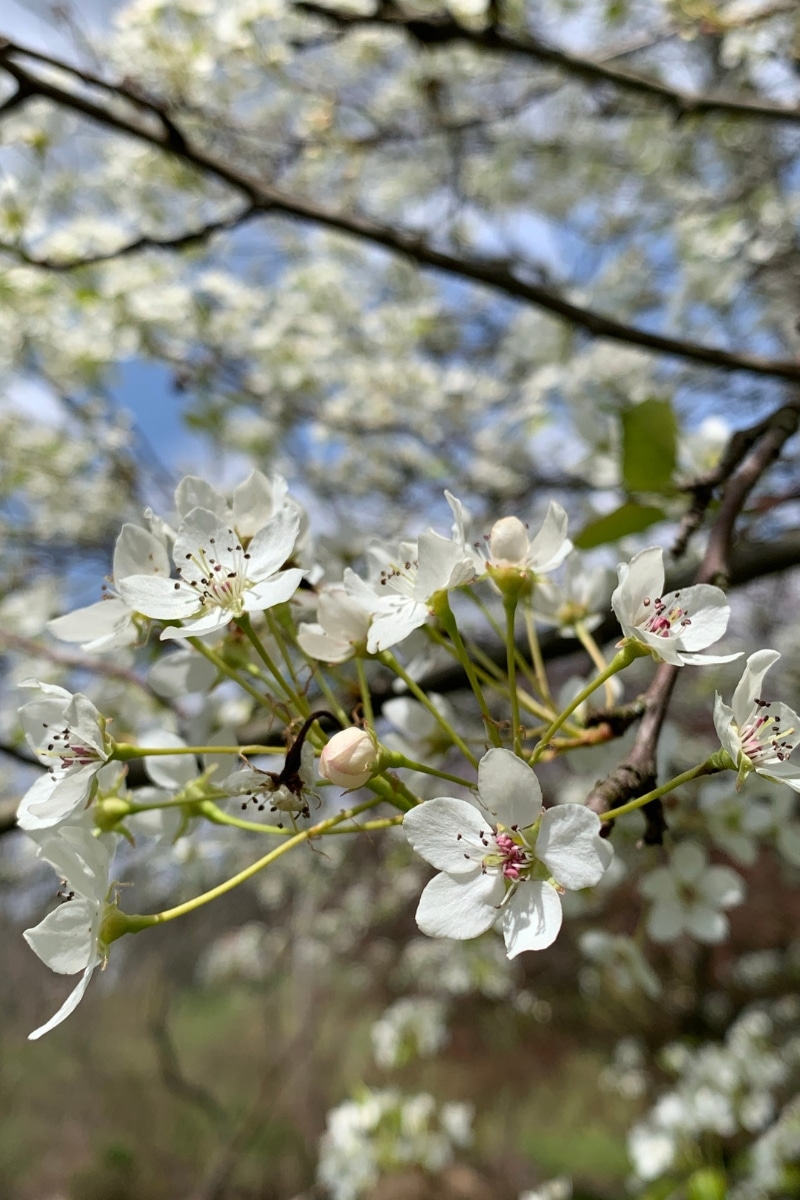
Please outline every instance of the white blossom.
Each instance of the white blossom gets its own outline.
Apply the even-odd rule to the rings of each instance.
[[[106,949],[101,940],[101,927],[109,885],[109,875],[113,846],[108,840],[96,837],[88,824],[75,824],[30,835],[37,841],[37,854],[54,867],[66,890],[66,899],[36,926],[25,931],[23,936],[40,959],[53,971],[63,974],[83,973],[79,982],[53,1017],[29,1035],[30,1039],[37,1039],[51,1030],[73,1012],[84,995],[94,971],[105,959]]]
[[[702,942],[712,944],[724,941],[728,932],[728,921],[723,910],[741,904],[745,893],[744,881],[732,868],[717,865],[709,866],[705,849],[698,842],[686,841],[678,844],[672,852],[669,866],[658,867],[643,878],[640,884],[641,892],[653,903],[646,920],[649,937],[658,942],[671,942],[685,932]]]
[[[293,551],[299,528],[299,517],[295,509],[281,508],[255,535],[245,549],[236,533],[211,510],[198,507],[191,510],[181,524],[174,546],[174,556],[180,580],[175,581],[156,576],[134,575],[120,581],[120,591],[126,601],[139,612],[157,619],[185,622],[182,626],[169,625],[161,634],[162,639],[198,636],[221,631],[231,620],[252,612],[261,611],[288,600],[299,586],[303,571],[298,568],[281,569]]]
[[[722,663],[738,658],[738,654],[719,656],[696,653],[722,638],[727,627],[730,611],[722,590],[709,584],[698,584],[675,592],[663,593],[664,581],[663,551],[657,546],[637,553],[628,564],[620,564],[618,568],[619,583],[612,595],[612,607],[622,628],[625,642],[636,642],[645,646],[656,660],[678,665]]]
[[[560,891],[587,888],[598,883],[612,857],[611,847],[600,838],[600,821],[596,814],[578,804],[564,804],[543,812],[540,786],[532,769],[509,750],[494,748],[479,763],[477,802],[442,796],[427,801],[405,815],[403,827],[414,850],[441,872],[424,889],[417,912],[417,925],[431,937],[472,938],[496,925],[503,933],[509,958],[523,951],[545,948],[556,939],[562,922]]]
[[[796,791],[800,791],[800,764],[788,761],[797,743],[800,719],[794,711],[780,701],[771,701],[763,698],[763,680],[768,670],[781,656],[775,650],[760,650],[749,656],[741,678],[734,692],[730,708],[717,693],[714,710],[714,723],[723,748],[727,751],[737,771],[737,788],[741,786],[747,774],[752,770],[774,782],[784,783]]]
[[[27,740],[37,757],[48,769],[48,773],[35,781],[22,799],[17,816],[19,827],[29,831],[56,826],[91,800],[96,781],[96,774],[111,755],[114,744],[106,732],[106,720],[82,693],[73,694],[60,686],[28,680],[22,686],[38,688],[42,695],[19,708],[19,715]]]
[[[369,612],[348,594],[343,585],[331,585],[322,589],[319,595],[316,623],[301,623],[298,628],[298,642],[302,650],[310,657],[329,663],[341,663],[352,657],[366,643],[371,619]]]

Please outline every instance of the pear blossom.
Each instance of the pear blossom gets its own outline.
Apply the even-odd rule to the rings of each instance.
[[[774,782],[784,783],[796,791],[800,791],[800,762],[791,763],[789,759],[797,744],[800,719],[796,713],[782,702],[765,700],[763,696],[763,681],[767,671],[781,656],[775,650],[760,650],[748,657],[743,674],[733,694],[731,706],[725,705],[718,693],[715,700],[714,719],[716,731],[737,772],[737,788],[741,787],[746,776],[753,771]]]
[[[367,640],[367,651],[371,654],[387,649],[403,640],[427,621],[430,601],[437,592],[456,588],[472,582],[476,575],[474,560],[462,547],[429,529],[420,536],[416,550],[406,547],[408,553],[400,565],[393,563],[382,570],[377,584],[367,583],[348,567],[344,574],[344,586],[349,596],[373,617]]]
[[[678,844],[672,852],[669,866],[658,867],[643,878],[639,890],[653,903],[647,918],[647,932],[655,942],[667,942],[675,940],[684,932],[707,944],[719,943],[727,937],[728,921],[723,910],[741,904],[745,894],[744,880],[731,867],[715,865],[709,866],[705,848],[695,841],[685,841]]]
[[[113,847],[112,840],[95,837],[89,823],[76,824],[31,835],[37,843],[37,855],[52,865],[63,881],[65,900],[36,926],[23,932],[25,939],[41,960],[56,973],[73,974],[82,971],[81,979],[53,1017],[28,1036],[33,1041],[50,1031],[72,1013],[82,998],[97,966],[104,962],[107,952],[100,933],[110,884],[109,876]]]
[[[292,553],[299,529],[299,515],[294,509],[282,508],[256,533],[245,550],[236,533],[208,508],[196,507],[189,512],[179,528],[174,547],[174,556],[180,580],[176,581],[157,576],[133,575],[121,581],[120,589],[124,599],[138,611],[153,618],[185,621],[181,627],[170,625],[161,634],[161,640],[204,635],[220,631],[232,620],[251,612],[261,611],[288,600],[297,588],[304,573],[298,568],[280,569]]]
[[[243,765],[218,783],[229,795],[241,797],[243,810],[252,802],[259,811],[284,812],[305,817],[310,816],[310,801],[319,799],[315,786],[315,755],[312,745],[304,741],[300,753],[299,769],[287,779],[281,778],[287,771],[277,772],[263,770],[254,766],[246,760]]]
[[[609,571],[606,567],[588,568],[577,563],[575,559],[569,559],[565,565],[566,579],[563,587],[550,579],[541,582],[537,589],[535,611],[537,619],[558,627],[560,637],[576,637],[576,625],[580,623],[585,631],[590,632],[602,622],[610,584]]]
[[[17,816],[18,826],[29,831],[51,827],[63,822],[91,799],[96,783],[96,774],[112,755],[113,742],[106,732],[106,720],[87,697],[79,693],[74,694],[59,686],[30,680],[21,686],[38,688],[42,695],[20,707],[19,715],[28,743],[38,758],[48,769],[48,773],[35,781],[22,799]]]
[[[168,579],[170,574],[169,557],[163,540],[144,528],[126,522],[118,536],[114,551],[112,585],[106,588],[102,600],[49,621],[47,627],[51,634],[61,640],[81,643],[81,649],[88,653],[100,653],[136,643],[140,633],[136,611],[119,595],[119,582],[130,575],[153,575]]]
[[[403,827],[414,850],[441,872],[425,886],[417,912],[417,924],[429,937],[474,938],[494,926],[503,932],[508,957],[549,946],[557,937],[562,921],[560,891],[587,888],[599,882],[612,858],[612,848],[600,837],[600,818],[584,806],[568,803],[543,811],[540,785],[532,769],[509,750],[493,747],[479,762],[477,800],[473,802],[452,797],[433,797],[405,815]]]
[[[515,516],[502,518],[495,522],[489,535],[488,548],[489,563],[497,567],[518,567],[535,575],[547,573],[557,568],[572,550],[573,544],[567,536],[568,516],[562,506],[555,501],[551,501],[541,527],[531,540],[523,522]]]
[[[740,655],[702,655],[697,653],[723,636],[727,627],[730,611],[722,590],[712,585],[700,584],[663,594],[665,577],[662,548],[652,547],[635,554],[629,564],[620,564],[618,568],[619,583],[612,595],[612,607],[624,633],[623,642],[636,642],[643,645],[656,660],[677,665],[698,665],[731,661]]]
[[[366,643],[371,619],[370,614],[364,607],[349,596],[343,585],[332,585],[322,589],[319,595],[317,613],[318,623],[301,623],[298,628],[298,642],[302,650],[310,657],[329,663],[341,663],[352,657],[360,646]]]

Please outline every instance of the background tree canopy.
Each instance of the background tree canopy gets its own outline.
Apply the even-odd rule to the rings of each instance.
[[[0,588],[2,831],[9,832],[31,760],[17,726],[18,684],[29,676],[89,689],[120,732],[138,732],[167,710],[177,727],[188,712],[147,680],[153,645],[96,660],[48,636],[47,620],[98,597],[121,523],[170,510],[176,479],[203,452],[210,481],[224,490],[256,468],[285,476],[308,512],[328,579],[361,562],[370,541],[450,524],[445,487],[468,504],[478,540],[507,512],[539,523],[550,498],[567,508],[573,542],[603,569],[653,543],[674,551],[668,577],[730,585],[736,635],[783,651],[783,696],[796,691],[798,522],[797,387],[800,382],[800,18],[795,0],[455,0],[447,4],[359,0],[141,0],[109,6],[98,21],[61,7],[45,37],[0,24]],[[293,1074],[272,1043],[244,1040],[215,1092],[188,1082],[174,1056],[162,979],[181,989],[180,1035],[194,1067],[212,1081],[240,1017],[264,1002],[288,1051],[300,1045],[314,1005],[346,1024],[358,986],[371,987],[367,1009],[375,1016],[415,978],[444,969],[412,948],[409,904],[421,875],[385,898],[379,863],[342,891],[338,848],[325,879],[303,892],[299,866],[217,918],[212,934],[240,938],[239,991],[219,996],[208,930],[165,942],[167,965],[136,947],[148,1017],[126,1031],[134,1057],[149,1045],[166,1091],[158,1141],[120,1048],[108,1077],[129,1078],[139,1123],[128,1141],[119,1133],[107,1080],[79,1113],[104,1130],[92,1147],[45,1146],[41,1129],[20,1143],[47,1162],[31,1175],[12,1136],[0,1150],[0,1184],[21,1200],[38,1200],[70,1173],[75,1198],[190,1196],[194,1158],[211,1121],[217,1140],[203,1161],[197,1200],[288,1196],[310,1184],[323,1117],[359,1076],[358,1026],[339,1062],[331,1023]],[[618,1195],[628,1170],[622,1134],[665,1085],[658,1049],[680,1035],[721,1041],[752,1002],[741,955],[783,954],[762,992],[779,999],[800,958],[789,946],[790,894],[800,857],[790,801],[779,816],[728,815],[739,833],[768,843],[750,858],[711,836],[714,854],[769,876],[726,951],[657,952],[677,982],[658,1003],[641,979],[635,1002],[617,978],[608,1019],[598,1015],[602,968],[582,967],[575,944],[522,976],[489,958],[464,965],[470,1012],[456,1019],[455,1045],[477,1024],[508,1070],[508,1086],[479,1137],[483,1164],[511,1155],[502,1186],[510,1198],[548,1175],[573,1174],[590,1196]],[[736,669],[682,683],[673,741],[663,730],[672,688],[656,691],[607,735],[646,721],[597,759],[551,777],[581,801],[623,761],[641,783],[681,761],[674,743],[709,730],[712,696],[739,678]],[[764,1126],[743,1121],[668,1182],[640,1170],[637,1196],[709,1200],[729,1194],[723,1169]],[[544,1068],[563,1072],[575,1105],[541,1148],[530,1129],[550,1121],[542,1094],[513,1122],[525,1082],[512,1068],[518,1038],[535,1043]],[[18,925],[42,899],[31,855],[16,836],[2,839],[3,924]],[[30,995],[41,985],[23,950],[11,952],[4,985],[12,1066],[9,1104]],[[42,1056],[24,1102],[60,1119],[46,1080],[66,1079],[92,1040],[88,1018],[53,1067]],[[174,452],[140,426],[146,402],[194,436]],[[541,645],[561,684],[587,665],[570,658],[576,643],[545,633]],[[601,1055],[612,1056],[618,1086],[604,1125],[592,1090]],[[211,878],[219,850],[212,838],[186,862],[185,887]],[[464,674],[436,663],[422,677],[425,688],[460,699]],[[253,712],[231,704],[223,714],[246,744],[253,739]],[[479,1093],[487,1057],[473,1054],[458,1087]],[[600,642],[620,636],[607,611],[612,585],[602,578]],[[557,1046],[548,1060],[540,1032],[563,1000]],[[107,1040],[124,1045],[111,1010],[94,1001]],[[745,1199],[796,1194],[783,1175],[773,1191],[735,1193]],[[453,1065],[420,1077],[431,1090],[452,1080]],[[237,1095],[238,1080],[253,1059],[264,1075]],[[248,924],[266,911],[282,914],[278,932]],[[619,901],[607,936],[631,932]],[[628,1024],[639,1039],[628,1060],[617,1036]],[[161,1176],[139,1159],[145,1144],[156,1145]],[[376,705],[389,699],[388,682],[374,675]],[[166,866],[149,881],[157,894],[171,876]],[[327,1090],[309,1083],[334,1062]],[[617,1149],[591,1156],[592,1137]],[[373,904],[374,924],[353,916]]]

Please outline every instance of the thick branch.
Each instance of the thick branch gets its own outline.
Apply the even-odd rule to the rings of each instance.
[[[411,17],[385,3],[372,15],[340,12],[307,0],[296,0],[295,8],[332,21],[340,28],[366,24],[376,24],[405,30],[424,46],[465,43],[482,50],[523,57],[550,64],[574,77],[596,84],[611,85],[617,89],[639,94],[669,106],[678,119],[691,115],[717,113],[727,116],[767,119],[800,123],[800,109],[753,98],[704,94],[675,88],[653,77],[559,49],[530,34],[513,33],[494,25],[481,30],[465,28],[447,13],[426,17]]]
[[[2,65],[30,95],[37,95],[85,116],[103,126],[134,137],[180,158],[202,173],[222,181],[247,198],[250,209],[282,214],[346,234],[405,256],[422,267],[431,267],[453,276],[486,285],[496,291],[534,305],[560,317],[593,336],[599,336],[688,361],[698,362],[729,372],[743,372],[800,382],[800,363],[738,353],[688,340],[655,334],[577,305],[555,290],[520,278],[503,262],[461,258],[431,246],[420,237],[360,215],[342,212],[271,187],[225,160],[188,144],[182,134],[179,146],[167,131],[133,115],[126,116],[31,74],[11,58],[25,50],[9,43],[0,53]]]

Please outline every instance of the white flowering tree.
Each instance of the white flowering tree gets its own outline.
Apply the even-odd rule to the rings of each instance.
[[[196,989],[242,978],[272,1005],[264,1080],[278,1078],[303,1147],[274,1192],[361,1200],[398,1175],[409,1194],[549,1197],[611,1194],[579,1148],[613,1092],[628,1158],[605,1178],[644,1200],[781,1200],[798,1188],[800,1040],[793,888],[800,863],[796,633],[798,353],[795,294],[800,86],[793,54],[800,22],[794,5],[647,3],[316,3],[311,0],[133,0],[87,36],[68,10],[48,40],[0,28],[0,296],[2,612],[5,912],[39,909],[23,936],[54,974],[79,977],[71,992],[16,986],[16,958],[5,975],[13,1041],[64,1038],[85,1012],[114,1013],[146,945],[163,946],[165,978],[191,956]],[[167,1094],[211,1119],[215,1142],[187,1183],[205,1197],[261,1196],[248,1156],[271,1084],[247,1111],[238,1097],[254,1061],[237,1063],[235,1098],[184,1077],[162,1018],[150,1023]],[[532,1128],[487,1142],[533,1033],[541,1025],[568,1031],[578,1056],[604,1057],[592,1104],[566,1127],[568,1150],[556,1163],[543,1129],[580,1089],[554,1073]],[[136,363],[206,444],[215,470],[172,478],[119,403],[118,378]],[[457,1047],[491,1012],[503,1025],[493,1080],[459,1082]],[[42,917],[39,859],[61,879],[59,903]],[[537,1093],[535,1055],[516,1084],[515,1105]],[[325,1015],[345,1030],[324,1058]],[[155,1173],[126,1188],[161,1200]],[[18,1192],[23,1170],[9,1158],[0,1167]],[[320,1059],[296,1067],[309,1040]]]

